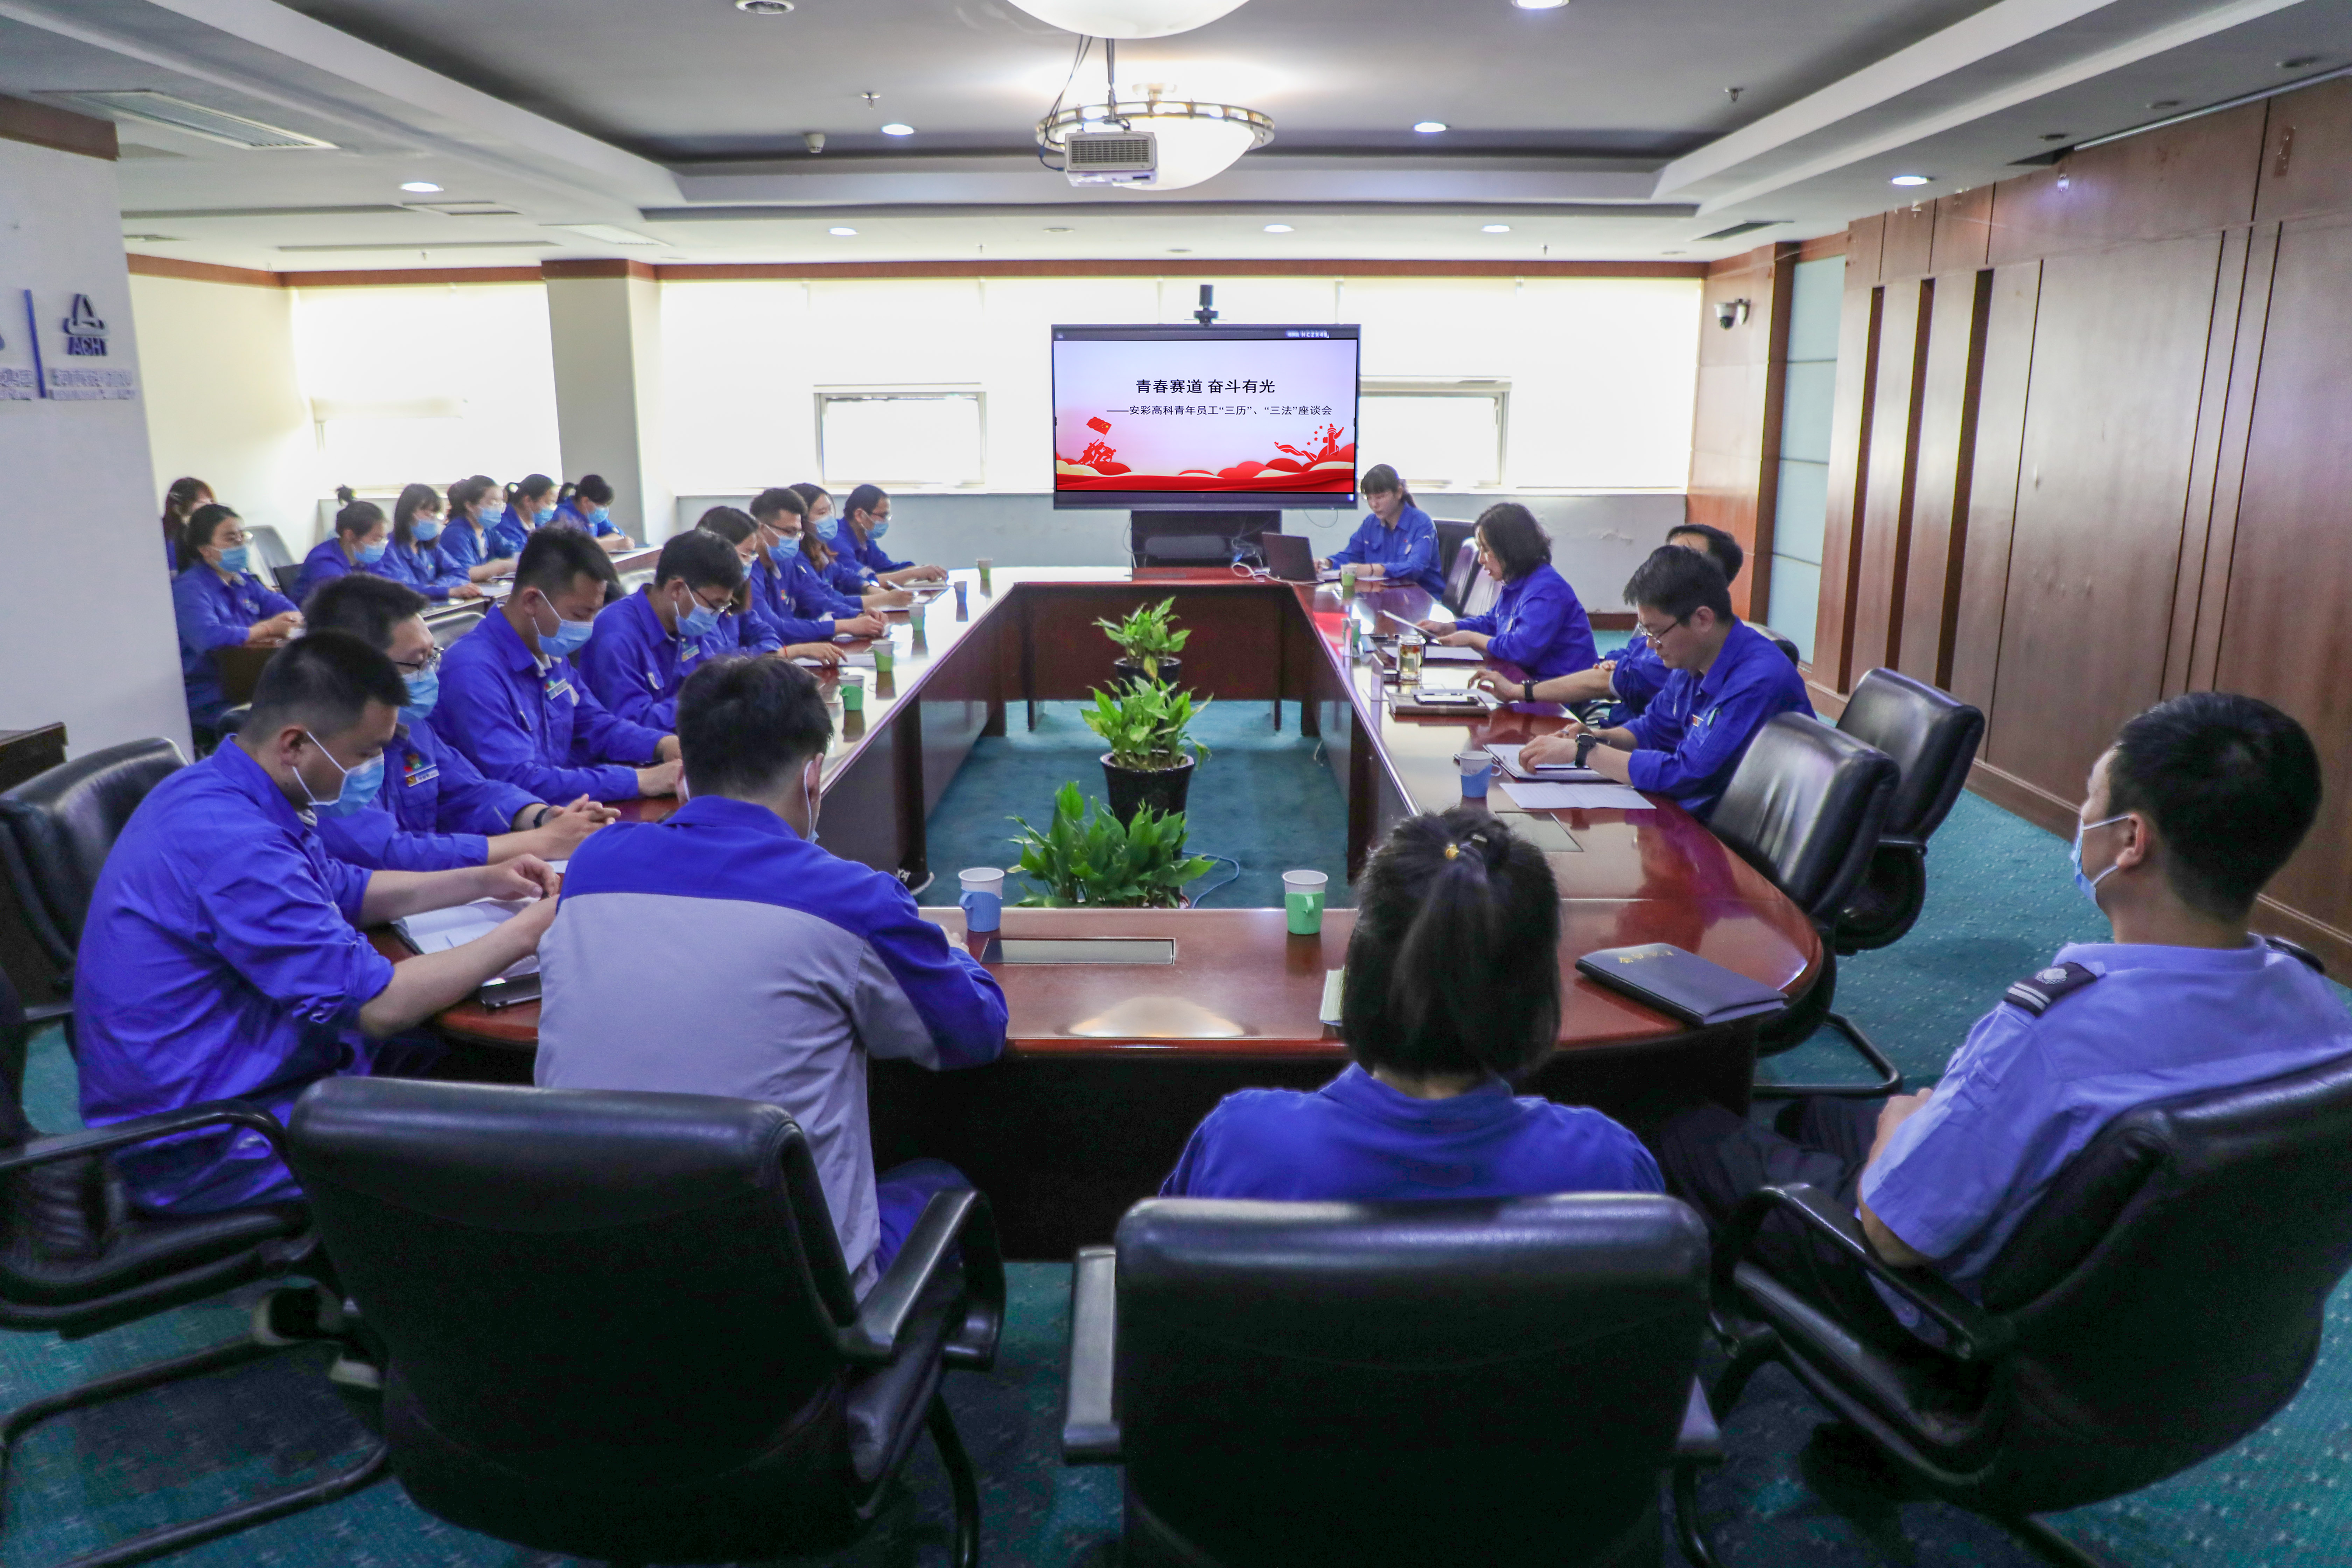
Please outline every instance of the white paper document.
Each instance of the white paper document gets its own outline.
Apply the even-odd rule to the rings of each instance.
[[[1480,664],[1485,663],[1487,656],[1475,647],[1448,646],[1432,644],[1423,647],[1423,663],[1454,663]]]
[[[1653,803],[1634,788],[1612,783],[1590,784],[1532,782],[1508,778],[1500,785],[1521,808],[1532,811],[1585,809],[1654,810]]]
[[[1520,760],[1521,744],[1491,742],[1484,748],[1494,756],[1510,779],[1530,779],[1558,782],[1606,782],[1600,773],[1589,768],[1579,768],[1570,763],[1543,764],[1531,770],[1523,766]]]
[[[1345,967],[1328,971],[1319,1009],[1319,1021],[1327,1025],[1338,1026],[1341,1022]]]
[[[528,906],[523,901],[484,900],[404,917],[393,922],[405,942],[422,955],[453,949],[485,935]],[[532,953],[501,973],[509,976],[537,973],[538,956]]]

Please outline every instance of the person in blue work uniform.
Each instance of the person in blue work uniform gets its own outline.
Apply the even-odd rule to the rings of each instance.
[[[780,1106],[806,1131],[852,1282],[862,1294],[889,1265],[931,1194],[970,1184],[942,1161],[918,1161],[876,1174],[867,1117],[867,1062],[905,1058],[938,1071],[993,1062],[1004,1048],[1007,1006],[994,978],[921,913],[897,878],[830,854],[818,846],[818,791],[832,726],[814,678],[785,660],[724,658],[698,669],[679,695],[688,802],[661,824],[624,824],[597,834],[571,860],[561,910],[541,949],[543,1005],[533,1079],[540,1087],[722,1095]]]
[[[297,596],[305,599],[323,583],[355,571],[391,576],[384,563],[390,542],[390,522],[381,508],[372,501],[357,500],[349,487],[341,487],[336,493],[341,505],[329,537],[308,552],[297,583]]]
[[[1572,588],[1550,563],[1551,542],[1528,509],[1517,503],[1500,503],[1486,510],[1477,521],[1475,537],[1482,565],[1503,584],[1493,612],[1451,620],[1423,620],[1419,626],[1446,646],[1475,647],[1489,659],[1517,665],[1538,680],[1590,668],[1596,657],[1589,617]]]
[[[698,528],[673,536],[661,548],[653,582],[601,615],[576,663],[589,688],[615,718],[666,732],[676,731],[677,692],[703,659],[719,651],[720,625],[743,581],[740,559],[725,540]]]
[[[846,537],[835,541],[837,552],[848,556],[878,585],[897,589],[913,582],[946,581],[947,572],[943,567],[895,560],[880,548],[879,541],[889,531],[891,499],[878,485],[859,484],[845,501]]]
[[[790,642],[825,640],[835,636],[870,637],[881,635],[885,625],[876,609],[885,605],[910,603],[912,595],[902,590],[883,590],[871,596],[845,592],[827,579],[818,559],[809,555],[805,504],[792,488],[770,488],[754,498],[748,515],[761,531],[764,560],[752,571],[751,588],[754,604]]]
[[[589,537],[568,528],[534,532],[519,560],[513,594],[450,647],[442,662],[435,727],[487,776],[516,785],[543,801],[571,801],[582,795],[606,802],[670,795],[677,780],[676,737],[614,717],[578,675],[570,659],[588,642],[602,607],[610,561]]]
[[[1523,684],[1492,671],[1479,671],[1473,683],[1511,701],[1536,700],[1575,705],[1608,698],[1614,700],[1601,725],[1621,726],[1640,714],[1663,688],[1672,673],[1658,658],[1648,639],[1637,630],[1630,640],[1591,668],[1538,683],[1530,698]],[[1735,581],[1744,563],[1745,552],[1738,541],[1723,530],[1706,524],[1680,523],[1667,532],[1666,543],[1704,553],[1717,563],[1727,584]]]
[[[450,485],[446,515],[441,535],[435,541],[446,565],[464,572],[468,581],[478,584],[512,573],[514,560],[512,554],[499,555],[490,536],[504,500],[497,481],[485,475],[475,475]]]
[[[555,521],[557,482],[547,475],[533,473],[505,488],[506,507],[489,531],[490,547],[498,556],[519,558],[526,541],[538,530]]]
[[[763,489],[751,503],[751,515],[772,536],[784,527],[788,516],[799,515],[798,547],[806,561],[806,575],[792,570],[788,563],[778,560],[803,619],[855,604],[866,612],[904,607],[912,603],[912,592],[876,582],[865,565],[848,549],[849,542],[830,495],[811,483]]]
[[[613,486],[601,475],[592,473],[583,475],[577,482],[562,485],[558,496],[554,522],[573,526],[595,538],[607,553],[621,554],[636,549],[635,542],[611,521],[610,509],[616,493]]]
[[[1436,599],[1444,595],[1447,563],[1439,561],[1437,537],[1430,516],[1417,506],[1393,467],[1381,463],[1366,471],[1358,488],[1370,510],[1344,547],[1317,563],[1323,570],[1353,563],[1359,567],[1359,576],[1419,587]]]
[[[221,647],[273,647],[284,645],[302,626],[302,615],[291,600],[264,584],[250,570],[250,547],[238,515],[226,505],[211,503],[198,507],[184,527],[178,558],[182,567],[172,587],[186,700],[192,724],[199,739],[209,742],[217,738],[219,720],[228,706],[213,653]]]
[[[1671,1185],[1718,1225],[1758,1186],[1809,1182],[1857,1218],[1869,1246],[1888,1265],[1928,1270],[1972,1298],[1997,1257],[2070,1162],[2115,1118],[2151,1102],[2255,1083],[2352,1055],[2352,1016],[2307,952],[2248,931],[2255,899],[2306,836],[2323,797],[2319,760],[2296,721],[2250,696],[2200,690],[2174,698],[2129,720],[2090,771],[2074,832],[2075,885],[2111,923],[2113,942],[2067,944],[1977,1022],[1933,1088],[1877,1101],[1814,1099],[1790,1103],[1769,1128],[1717,1107],[1685,1111],[1663,1124],[1655,1143]],[[1764,1228],[1755,1255],[1873,1342],[1912,1348],[1935,1332],[1896,1298],[1882,1294],[1853,1258],[1798,1231]]]
[[[364,809],[320,821],[319,831],[331,854],[369,868],[425,870],[500,863],[527,855],[552,862],[565,858],[590,832],[618,816],[615,811],[583,796],[559,806],[513,785],[488,779],[433,730],[430,716],[438,700],[440,651],[422,616],[427,601],[401,584],[355,573],[324,585],[305,604],[306,623],[312,631],[335,630],[356,636],[391,658],[408,689],[393,742],[384,748],[384,780],[376,799]]]
[[[1340,1029],[1353,1065],[1319,1090],[1247,1089],[1227,1096],[1193,1132],[1160,1194],[1167,1196],[1365,1201],[1517,1196],[1565,1192],[1664,1190],[1656,1164],[1634,1135],[1599,1111],[1513,1093],[1554,1051],[1560,1026],[1559,895],[1544,854],[1486,812],[1457,809],[1402,822],[1366,865],[1346,963]]]
[[[208,759],[164,778],[134,810],[98,877],[79,950],[75,982],[77,1063],[83,1120],[94,1127],[221,1100],[242,1100],[284,1120],[304,1087],[328,1076],[405,1070],[429,1065],[439,1046],[407,1032],[533,952],[555,909],[555,874],[537,860],[442,872],[369,871],[332,858],[320,843],[316,821],[372,801],[405,689],[386,656],[345,633],[316,632],[288,647],[259,677],[247,725]],[[115,1160],[141,1212],[193,1215],[295,1199],[299,1190],[264,1139],[249,1131],[215,1129],[133,1148]],[[394,964],[377,952],[361,928],[484,898],[536,900],[478,941]]]
[[[449,565],[437,545],[444,530],[441,498],[429,485],[411,484],[403,489],[394,510],[389,546],[378,567],[383,578],[409,587],[435,603],[481,597],[465,568]]]
[[[755,592],[755,576],[771,549],[788,554],[798,550],[797,537],[787,540],[780,531],[763,531],[746,512],[730,506],[709,509],[695,526],[728,542],[735,551],[745,575],[730,610],[722,615],[717,649],[745,655],[778,654],[829,666],[842,662],[843,651],[830,640],[834,621],[805,621],[788,616],[781,621],[771,616]]]
[[[215,503],[216,497],[208,483],[193,477],[181,477],[173,481],[165,491],[161,520],[167,567],[174,575],[184,567],[180,559],[181,540],[188,520],[199,507]]]

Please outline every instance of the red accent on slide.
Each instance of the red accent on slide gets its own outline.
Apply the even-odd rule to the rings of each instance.
[[[1100,435],[1108,435],[1111,427],[1110,424],[1099,416],[1094,416],[1087,421],[1087,426]]]

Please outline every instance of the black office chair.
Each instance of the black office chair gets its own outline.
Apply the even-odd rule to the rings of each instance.
[[[299,1205],[236,1210],[178,1219],[134,1215],[121,1181],[103,1156],[123,1147],[201,1128],[242,1127],[282,1147],[282,1131],[268,1114],[239,1101],[220,1101],[55,1137],[42,1135],[24,1113],[22,1088],[29,1028],[12,982],[0,972],[0,1328],[79,1340],[264,1279],[301,1271],[316,1245]],[[347,1495],[378,1476],[386,1458],[380,1443],[339,1474],[205,1518],[162,1528],[73,1561],[68,1568],[97,1568],[147,1561]],[[0,1489],[17,1444],[32,1428],[56,1416],[277,1353],[249,1337],[97,1380],[28,1403],[0,1420]]]
[[[1475,523],[1455,520],[1433,519],[1432,522],[1437,548],[1435,559],[1443,567],[1457,559],[1461,545],[1472,542],[1475,527]]]
[[[298,593],[302,569],[300,563],[290,562],[283,564],[270,564],[268,568],[271,578],[280,594],[299,605],[301,595]]]
[[[1694,1212],[1671,1197],[1612,1194],[1388,1205],[1153,1199],[1128,1211],[1113,1247],[1082,1249],[1074,1273],[1070,1369],[1063,1446],[1066,1462],[1125,1465],[1124,1564],[1218,1568],[1311,1564],[1655,1564],[1663,1558],[1658,1475],[1675,1469],[1678,1536],[1695,1564],[1711,1562],[1694,1514],[1696,1467],[1720,1458],[1719,1442],[1694,1372],[1706,1317],[1706,1227]]]
[[[185,764],[176,746],[165,739],[150,739],[101,749],[49,770],[0,795],[0,859],[36,942],[55,966],[54,987],[61,996],[70,993],[80,932],[104,858],[134,810],[159,782]],[[35,1022],[71,1017],[68,1001],[34,1009]]]
[[[1716,1414],[1727,1415],[1750,1375],[1767,1361],[1780,1360],[1828,1407],[1890,1457],[1916,1487],[1998,1521],[2062,1563],[2097,1564],[2032,1515],[2118,1497],[2197,1464],[2261,1426],[2301,1388],[2317,1354],[2328,1298],[2352,1261],[2352,1057],[2296,1074],[2147,1106],[2115,1120],[2066,1167],[1992,1264],[1978,1305],[1926,1271],[1892,1268],[1877,1259],[1851,1213],[1813,1186],[1765,1189],[1747,1201],[1717,1243],[1717,1329],[1736,1354],[1713,1394]],[[1785,1214],[1844,1250],[1941,1327],[1953,1352],[1891,1352],[1860,1340],[1793,1288],[1741,1257],[1758,1225]]]
[[[1463,607],[1480,571],[1475,544],[1465,540],[1456,547],[1445,580],[1445,590],[1441,601],[1448,610],[1458,616],[1464,613]]]
[[[1907,932],[1920,913],[1926,889],[1924,865],[1927,841],[1950,811],[1968,777],[1986,727],[1983,712],[1936,687],[1890,669],[1877,668],[1865,674],[1849,699],[1836,727],[1894,758],[1901,775],[1878,845],[1860,887],[1836,918],[1832,935],[1841,954],[1888,946]]]
[[[1871,1042],[1832,1013],[1838,954],[1829,933],[1866,872],[1899,781],[1895,763],[1883,752],[1809,716],[1785,712],[1770,720],[1755,736],[1715,808],[1708,824],[1726,843],[1765,874],[1812,920],[1822,937],[1822,972],[1812,987],[1788,1009],[1759,1025],[1758,1054],[1776,1055],[1798,1046],[1826,1023],[1844,1036],[1879,1077],[1868,1085],[1757,1085],[1759,1096],[1783,1098],[1807,1094],[1871,1097],[1900,1091],[1903,1077]]]
[[[1793,640],[1760,622],[1749,621],[1750,626],[1774,644],[1780,650],[1792,665],[1801,666],[1803,662],[1799,648]]]
[[[546,1090],[385,1079],[336,1078],[306,1090],[289,1122],[293,1162],[342,1282],[384,1349],[383,1419],[394,1469],[417,1504],[451,1522],[533,1549],[634,1563],[761,1558],[845,1543],[867,1523],[927,1424],[956,1493],[955,1563],[977,1563],[978,1491],[939,1386],[946,1368],[991,1366],[1003,1312],[1003,1272],[986,1200],[972,1191],[934,1196],[891,1268],[862,1301],[856,1299],[803,1134],[777,1107],[699,1095]]]
[[[279,567],[299,567],[299,563],[284,543],[281,537],[272,525],[248,525],[244,529],[254,556],[273,572]]]

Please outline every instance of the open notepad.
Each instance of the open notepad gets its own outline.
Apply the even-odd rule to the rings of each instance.
[[[1491,742],[1485,747],[1497,761],[1509,779],[1561,782],[1607,782],[1596,771],[1566,763],[1543,764],[1531,769],[1523,765],[1520,760],[1523,745],[1515,743]]]
[[[523,901],[484,900],[400,918],[393,922],[397,934],[415,952],[424,955],[460,946],[490,931],[527,906]],[[501,973],[507,977],[538,973],[538,958],[532,953]]]
[[[1653,803],[1635,788],[1612,783],[1557,783],[1507,779],[1499,784],[1521,808],[1530,811],[1585,809],[1654,810]]]

